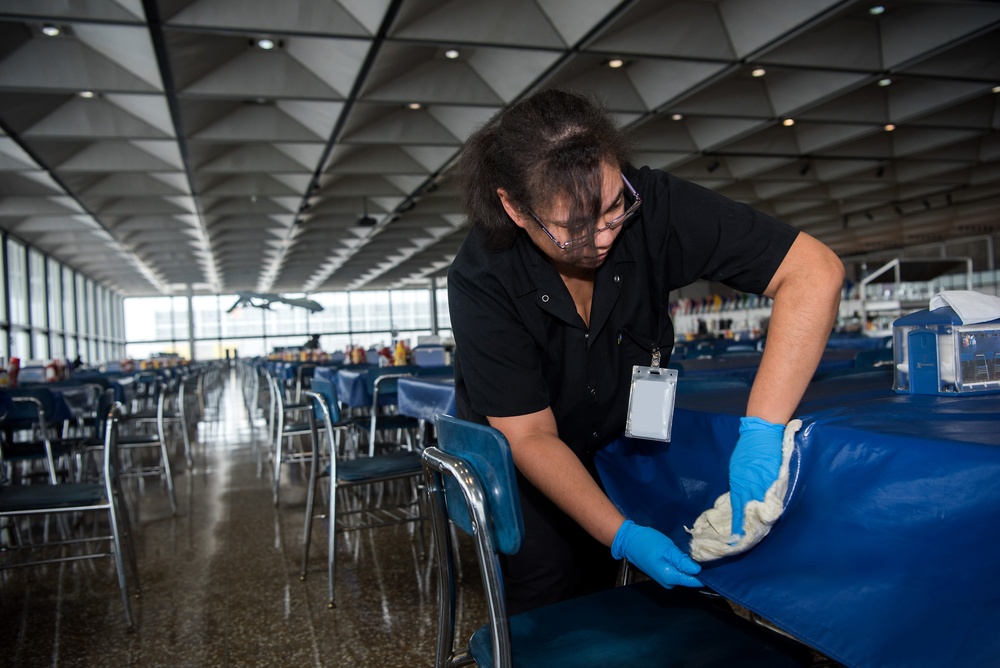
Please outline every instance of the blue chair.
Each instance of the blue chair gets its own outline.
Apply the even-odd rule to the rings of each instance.
[[[516,554],[524,538],[515,471],[508,443],[500,431],[444,415],[438,421],[439,446],[424,449],[423,460],[439,568],[439,631],[435,664],[437,668],[467,664],[473,659],[478,666],[604,667],[611,665],[660,666],[807,666],[811,658],[809,649],[734,614],[722,598],[686,588],[665,589],[649,580],[562,602],[507,617],[499,562],[502,554]],[[466,650],[454,648],[456,615],[455,552],[449,522],[473,538],[488,608],[488,623],[474,633]]]
[[[14,388],[3,390],[7,406],[0,430],[0,460],[7,474],[12,475],[16,472],[26,477],[45,476],[52,485],[72,475],[69,462],[79,444],[79,439],[62,438],[62,423],[71,417],[65,407],[57,404],[56,397],[47,386],[40,386]]]
[[[323,478],[330,480],[328,499],[328,572],[329,608],[335,607],[335,562],[337,533],[407,523],[416,523],[421,555],[424,553],[422,523],[421,458],[417,451],[408,448],[378,453],[371,442],[365,454],[357,453],[358,422],[353,419],[342,420],[334,384],[328,380],[314,377],[312,388],[304,393],[314,408],[308,412],[312,436],[311,468],[305,515],[303,559],[300,580],[306,580],[317,486]],[[349,436],[351,447],[341,449],[339,436]],[[396,488],[370,493],[372,486],[380,485],[386,487],[394,484]],[[321,430],[327,437],[321,440]]]
[[[121,475],[122,479],[135,479],[142,485],[146,478],[158,478],[165,484],[173,516],[179,513],[167,439],[167,425],[177,420],[176,412],[167,408],[169,386],[160,375],[150,372],[144,372],[136,375],[137,392],[130,411],[124,412],[121,418],[121,434],[118,440],[123,459]],[[185,447],[186,454],[190,452],[190,447]]]
[[[398,414],[397,408],[398,404],[397,394],[398,382],[400,378],[412,376],[420,370],[416,367],[411,365],[368,369],[366,381],[372,400],[368,415],[356,418],[359,428],[364,429],[367,424],[369,457],[375,453],[376,448],[394,450],[402,447],[404,440],[406,449],[414,448],[416,434],[420,427],[419,421],[415,418]]]
[[[128,628],[134,626],[130,600],[129,578],[131,574],[138,594],[138,570],[128,512],[120,479],[118,432],[121,415],[120,406],[116,405],[110,412],[105,422],[101,479],[96,482],[68,482],[56,485],[0,485],[0,516],[5,531],[12,532],[7,538],[0,569],[7,569],[113,556]],[[16,530],[18,526],[40,516],[55,515],[61,518],[72,518],[84,513],[106,514],[110,533],[87,531],[85,536],[66,535],[70,522],[61,522],[59,537],[42,538],[38,543],[25,540],[33,532]],[[85,546],[93,543],[106,543],[109,549],[103,551],[85,550]],[[83,522],[77,526],[87,527],[88,523]],[[90,575],[89,571],[78,571]]]

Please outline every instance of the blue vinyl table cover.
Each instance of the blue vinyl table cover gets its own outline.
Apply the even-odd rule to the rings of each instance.
[[[436,416],[441,414],[456,415],[454,377],[431,377],[427,378],[413,377],[400,379],[397,386],[398,398],[398,410],[400,414],[427,420],[432,422],[436,421]]]
[[[747,607],[837,661],[857,667],[972,666],[1000,665],[1000,556],[1000,397],[994,395],[951,397],[896,395],[891,390],[891,373],[873,373],[811,384],[798,412],[804,426],[798,434],[785,513],[763,542],[745,554],[703,564],[702,582],[729,599]],[[738,419],[746,406],[746,390],[678,394],[672,443],[620,440],[598,453],[598,469],[610,497],[632,520],[658,528],[687,550],[690,538],[684,530],[727,489],[728,459],[738,435]]]
[[[367,368],[357,369],[339,369],[334,380],[338,393],[338,397],[342,404],[354,408],[361,408],[370,407],[372,402],[372,395],[367,384]]]

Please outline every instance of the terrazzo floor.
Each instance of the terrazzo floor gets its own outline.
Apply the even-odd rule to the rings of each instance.
[[[280,508],[272,505],[270,476],[257,477],[251,430],[233,374],[221,398],[218,420],[200,426],[195,471],[186,471],[180,456],[174,464],[180,513],[172,518],[165,490],[154,484],[131,493],[142,594],[134,603],[135,629],[128,631],[111,559],[104,559],[6,571],[0,577],[0,665],[32,667],[125,666],[157,667],[350,666],[406,667],[433,665],[437,628],[436,577],[434,559],[422,557],[412,526],[393,526],[347,534],[338,545],[335,610],[327,608],[326,529],[322,521],[315,526],[307,581],[299,581],[306,490],[301,469],[289,468],[283,472]],[[463,545],[462,561],[470,565],[459,603],[460,639],[485,620],[484,605],[470,544]],[[425,527],[426,543],[430,547],[430,526]]]

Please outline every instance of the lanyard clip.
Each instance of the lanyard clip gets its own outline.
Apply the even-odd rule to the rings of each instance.
[[[652,352],[651,368],[659,368],[661,356],[660,351],[658,347],[653,347]]]

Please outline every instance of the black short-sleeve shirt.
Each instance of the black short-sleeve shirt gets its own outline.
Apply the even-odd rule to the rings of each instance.
[[[486,416],[507,417],[553,409],[560,436],[588,466],[596,450],[622,434],[625,425],[632,365],[650,365],[652,347],[660,347],[665,365],[675,337],[668,313],[669,291],[703,279],[720,282],[743,292],[763,293],[798,232],[778,220],[664,172],[643,167],[625,172],[642,199],[639,215],[626,223],[605,263],[596,271],[590,328],[585,325],[557,271],[523,232],[511,248],[496,253],[486,249],[481,231],[472,229],[449,271],[449,304],[456,345],[456,399],[459,418],[485,423]]]

